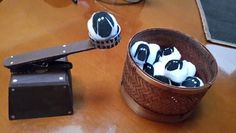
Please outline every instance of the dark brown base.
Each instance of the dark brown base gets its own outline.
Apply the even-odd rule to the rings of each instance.
[[[121,95],[122,95],[124,100],[133,111],[140,116],[150,120],[156,121],[163,122],[173,123],[180,122],[188,118],[194,111],[194,110],[184,114],[176,115],[166,115],[155,112],[152,111],[145,108],[141,106],[130,97],[125,90],[122,84],[121,87]]]

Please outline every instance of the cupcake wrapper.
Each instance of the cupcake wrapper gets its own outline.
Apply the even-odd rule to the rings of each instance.
[[[112,48],[118,44],[120,42],[121,36],[120,37],[121,30],[120,25],[119,27],[118,25],[119,29],[116,35],[108,39],[104,40],[96,40],[91,37],[89,33],[90,43],[94,45],[95,48],[103,49],[107,49]]]
[[[120,37],[121,39],[120,34],[118,34],[118,35],[113,38],[112,38],[108,40],[104,40],[98,41],[91,38],[90,39],[90,43],[92,43],[95,47],[96,48],[103,49],[107,49],[111,48],[115,46],[120,42]]]

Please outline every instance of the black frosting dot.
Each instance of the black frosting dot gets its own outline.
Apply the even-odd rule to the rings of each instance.
[[[152,76],[154,73],[154,69],[153,65],[149,64],[150,63],[145,63],[143,67],[143,70],[148,73],[148,74]]]
[[[173,81],[171,81],[171,84],[175,86],[181,86],[181,84]]]
[[[162,52],[163,55],[169,55],[173,53],[174,52],[174,48],[172,47],[168,47],[170,48],[165,48]]]
[[[158,62],[160,58],[162,55],[162,51],[160,50],[158,50],[156,56],[154,63]]]
[[[195,77],[187,77],[185,81],[182,82],[182,86],[189,87],[199,87],[200,85],[200,81]]]

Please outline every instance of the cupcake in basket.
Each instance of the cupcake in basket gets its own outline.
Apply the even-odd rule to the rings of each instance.
[[[129,41],[128,52],[124,67],[121,85],[121,93],[124,99],[130,108],[139,115],[152,120],[167,122],[177,122],[185,120],[192,114],[204,95],[214,82],[218,71],[217,64],[214,58],[208,50],[197,41],[182,33],[168,29],[156,28],[148,29],[138,33]]]

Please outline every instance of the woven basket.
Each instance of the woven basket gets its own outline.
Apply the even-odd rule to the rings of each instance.
[[[197,88],[185,88],[185,89],[160,82],[156,80],[140,69],[135,63],[131,57],[130,52],[128,52],[126,60],[124,67],[121,85],[121,93],[123,97],[131,109],[137,113],[137,114],[149,119],[158,121],[167,122],[177,122],[182,121],[189,117],[192,113],[214,81],[218,71],[217,64],[215,60],[208,50],[197,41],[186,35],[182,33],[173,30],[156,28],[157,29],[148,29],[144,31],[138,33],[130,40],[128,50],[136,41],[145,41],[149,43],[155,43],[159,44],[161,48],[164,48],[174,46],[179,50],[181,54],[183,59],[187,60],[195,64],[197,71],[196,75],[202,79],[204,83],[204,86]]]

